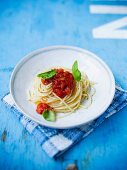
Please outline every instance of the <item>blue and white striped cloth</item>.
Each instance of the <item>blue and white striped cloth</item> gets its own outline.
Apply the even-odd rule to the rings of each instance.
[[[61,130],[44,127],[36,123],[29,119],[25,116],[18,110],[13,102],[13,101],[10,94],[7,94],[2,100],[12,111],[17,118],[19,122],[21,122],[24,127],[25,128],[26,128],[29,133],[34,136],[34,137],[39,143],[46,153],[51,157],[57,157],[67,150],[79,141],[86,137],[87,136],[97,127],[105,120],[112,115],[120,110],[127,105],[127,92],[120,88],[121,87],[116,86],[116,90],[114,98],[112,103],[106,111],[100,117],[88,124],[83,126],[71,129],[67,129]]]

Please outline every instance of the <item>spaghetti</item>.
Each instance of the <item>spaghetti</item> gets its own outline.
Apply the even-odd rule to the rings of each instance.
[[[47,106],[49,106],[49,110],[50,110],[56,113],[56,114],[61,113],[73,112],[80,107],[83,101],[88,99],[90,95],[89,96],[91,85],[91,84],[86,74],[81,74],[80,81],[75,80],[75,78],[73,75],[72,71],[68,69],[53,69],[56,70],[56,74],[50,78],[46,79],[43,78],[38,76],[39,77],[35,77],[29,90],[28,91],[28,100],[34,103],[34,104],[39,105],[40,104],[42,108],[42,104],[39,103],[44,103],[43,106],[42,112],[43,111],[47,110],[48,107]],[[45,103],[46,105],[45,107],[44,105]],[[38,106],[39,108],[38,110],[41,108]],[[38,112],[39,114],[39,111],[37,111]]]

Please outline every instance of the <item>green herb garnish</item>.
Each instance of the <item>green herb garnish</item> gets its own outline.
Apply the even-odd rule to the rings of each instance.
[[[41,77],[43,79],[47,79],[51,78],[56,74],[56,70],[52,70],[50,71],[38,74],[37,77]]]
[[[45,110],[43,114],[41,115],[43,116],[45,120],[53,122],[56,120],[56,115],[54,111],[50,110]]]
[[[81,79],[81,73],[78,68],[78,63],[79,62],[75,61],[72,67],[72,73],[74,77],[75,80],[80,81]]]

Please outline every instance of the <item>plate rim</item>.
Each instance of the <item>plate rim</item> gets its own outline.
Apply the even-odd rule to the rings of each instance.
[[[82,48],[73,46],[60,45],[56,45],[54,46],[50,46],[42,48],[40,48],[31,52],[26,55],[21,59],[19,61],[14,68],[14,69],[11,74],[9,88],[10,86],[10,93],[14,102],[16,106],[25,116],[31,120],[36,122],[37,123],[47,127],[59,129],[65,129],[77,127],[84,125],[94,120],[100,116],[104,113],[111,103],[113,99],[115,92],[115,80],[112,72],[108,65],[100,58],[97,55],[90,51]],[[92,118],[89,120],[83,123],[78,123],[75,125],[71,125],[63,127],[58,127],[58,125],[56,126],[55,124],[53,125],[48,124],[48,125],[45,123],[35,119],[30,116],[21,108],[20,107],[16,101],[13,92],[13,84],[15,76],[21,65],[23,65],[25,61],[26,61],[31,57],[36,54],[40,53],[40,52],[44,53],[43,52],[52,50],[55,49],[69,49],[79,51],[83,53],[88,53],[94,58],[101,63],[102,66],[107,70],[111,80],[112,88],[110,96],[110,98],[102,110],[96,117]]]

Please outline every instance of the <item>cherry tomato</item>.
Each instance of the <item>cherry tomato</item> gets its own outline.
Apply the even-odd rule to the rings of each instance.
[[[48,105],[45,103],[40,103],[38,104],[36,109],[37,113],[42,114],[43,114],[44,111],[49,109],[49,105]]]

